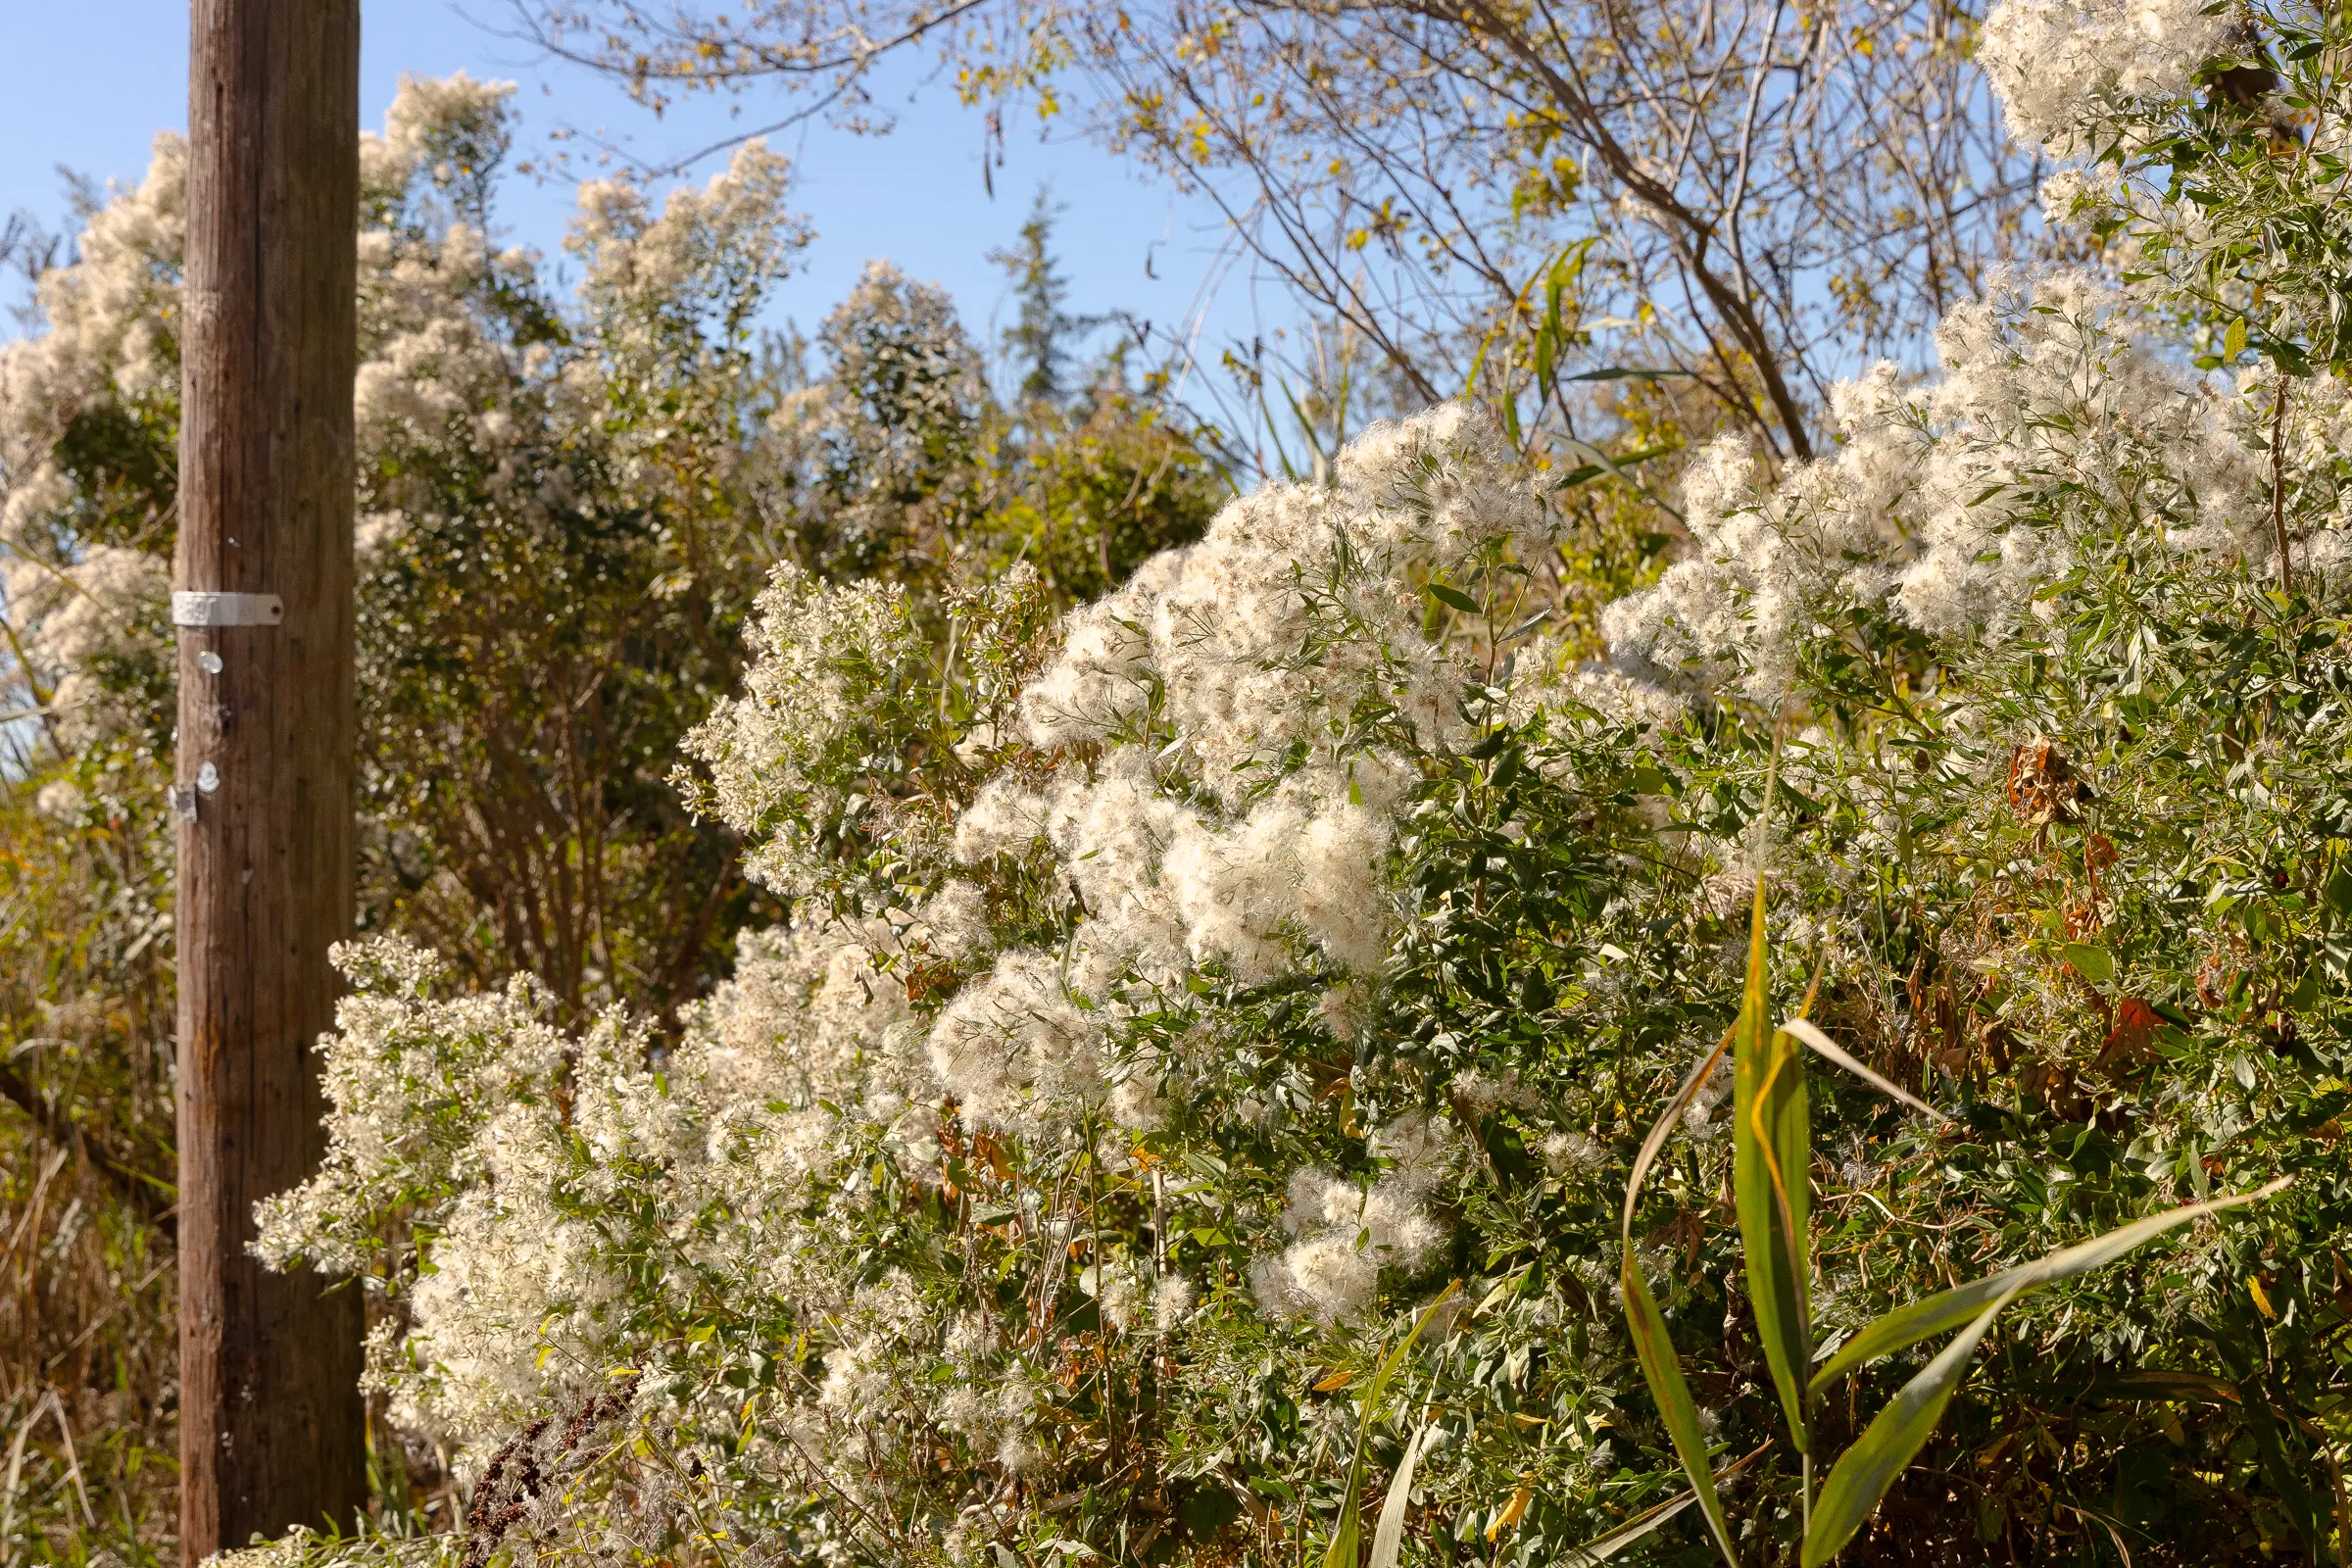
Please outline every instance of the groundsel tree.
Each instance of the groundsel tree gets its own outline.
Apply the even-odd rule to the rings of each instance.
[[[365,150],[359,373],[363,927],[427,943],[467,988],[532,973],[570,1025],[622,999],[656,1019],[707,991],[743,926],[777,912],[737,869],[739,841],[669,787],[682,739],[738,679],[747,618],[773,564],[792,560],[821,577],[873,573],[907,585],[927,660],[961,658],[943,646],[954,584],[1017,557],[1039,563],[1046,609],[1093,592],[1170,540],[1197,536],[1222,490],[1187,425],[1137,380],[1104,364],[1014,416],[988,395],[985,366],[942,294],[878,264],[807,345],[760,324],[808,233],[790,212],[784,164],[760,148],[666,197],[626,182],[590,182],[569,234],[574,290],[559,287],[547,261],[498,238],[512,89],[463,78],[407,81]],[[67,1542],[134,1555],[170,1538],[171,1490],[146,1446],[169,1443],[170,1058],[172,636],[164,602],[174,520],[183,149],[164,136],[145,180],[96,205],[73,261],[45,271],[24,338],[0,347],[0,681],[6,684],[0,991],[3,1216],[31,1271],[0,1321],[0,1412],[24,1441],[0,1552]]]
[[[360,1551],[923,1561],[1352,1562],[1377,1486],[1376,1557],[1551,1561],[1632,1545],[1777,1561],[1837,1494],[1812,1560],[2247,1562],[2340,1552],[2352,1291],[2342,1116],[2352,1109],[2352,704],[2334,293],[2342,20],[2278,7],[2222,29],[2196,12],[2102,4],[1999,8],[1984,44],[2020,127],[2078,163],[2051,193],[2115,267],[2011,278],[1942,319],[1936,375],[1880,368],[1835,391],[1836,449],[1781,469],[1735,439],[1706,449],[1684,482],[1684,559],[1602,615],[1613,662],[1580,665],[1554,502],[1595,468],[1531,480],[1499,438],[1459,408],[1374,429],[1317,485],[1268,485],[1058,623],[1017,571],[956,599],[955,668],[914,680],[906,598],[779,573],[763,601],[752,676],[691,741],[697,800],[740,831],[796,918],[758,938],[674,1047],[617,1015],[564,1035],[533,989],[452,1000],[413,951],[355,951],[363,991],[327,1051],[338,1102],[328,1170],[265,1212],[270,1253],[362,1272],[391,1304],[371,1372],[414,1431],[450,1446],[474,1490],[463,1537]],[[1757,1220],[1755,1105],[1773,1018],[1807,1030],[1926,1103],[1925,1113],[1842,1074],[1814,1074],[1775,1239]],[[1960,1283],[2005,1281],[1942,1351],[1871,1327]],[[1906,1459],[1870,1494],[1811,1485],[1808,1452]],[[2148,1244],[2096,1272],[2038,1264],[2053,1253],[2119,1230]],[[1865,1422],[1903,1411],[1904,1444],[1872,1444]],[[1644,1298],[1638,1358],[1618,1292]],[[1682,1397],[1647,1392],[1662,1348]]]

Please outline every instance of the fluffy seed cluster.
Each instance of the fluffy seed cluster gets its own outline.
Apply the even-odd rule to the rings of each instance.
[[[2197,70],[2227,47],[2233,22],[2227,9],[2198,4],[2198,0],[2004,0],[1987,15],[1976,54],[1998,89],[2012,131],[2022,139],[2073,146],[2086,122],[2113,119],[2136,100],[2175,97],[2187,90]]]
[[[1931,635],[2002,637],[2014,632],[2042,590],[2072,567],[2074,531],[2128,517],[2184,553],[2260,563],[2270,556],[2268,468],[2256,403],[2238,390],[2187,372],[2140,340],[2125,300],[2110,286],[2079,272],[2001,280],[1986,301],[1954,309],[1936,333],[1941,375],[1913,387],[1887,363],[1835,392],[1839,450],[1767,484],[1750,454],[1733,437],[1706,448],[1685,477],[1691,548],[1654,588],[1610,606],[1603,622],[1617,666],[1647,684],[1729,691],[1769,703],[1788,690],[1805,639],[1833,632],[1850,612],[1886,614]],[[2314,408],[2341,395],[2322,381],[2307,394]],[[2323,563],[2337,557],[2331,537],[2314,547]]]
[[[1418,1112],[1386,1125],[1371,1140],[1372,1152],[1385,1168],[1367,1187],[1313,1168],[1295,1173],[1290,1182],[1285,1226],[1297,1240],[1280,1253],[1260,1260],[1252,1276],[1253,1293],[1264,1306],[1332,1323],[1354,1318],[1370,1303],[1382,1268],[1417,1269],[1444,1240],[1444,1231],[1427,1211],[1426,1200],[1454,1165],[1454,1141],[1446,1127]]]
[[[1348,452],[1328,487],[1275,486],[1232,505],[1200,543],[1151,562],[1125,591],[1072,617],[1059,649],[970,757],[1024,760],[979,789],[941,843],[948,876],[918,909],[864,918],[823,899],[798,898],[794,923],[744,939],[735,972],[661,1050],[618,1015],[566,1039],[537,987],[444,1001],[434,961],[395,945],[357,947],[343,958],[361,987],[326,1046],[332,1153],[318,1178],[265,1206],[262,1254],[368,1274],[404,1304],[373,1341],[369,1374],[403,1424],[480,1462],[530,1412],[589,1399],[613,1364],[643,1369],[634,1414],[683,1446],[704,1424],[740,1429],[739,1386],[644,1337],[722,1300],[782,1338],[806,1334],[824,1374],[798,1394],[779,1388],[724,1473],[744,1496],[789,1494],[785,1473],[884,1488],[870,1446],[952,1439],[1009,1478],[1039,1465],[1045,1348],[997,1308],[942,1304],[902,1273],[874,1279],[849,1252],[900,1197],[998,1161],[1003,1148],[1076,1149],[1116,1169],[1188,1069],[1183,1046],[1140,1046],[1133,1020],[1204,1006],[1216,984],[1290,976],[1342,993],[1375,983],[1390,939],[1398,814],[1427,760],[1467,733],[1463,702],[1480,675],[1457,659],[1423,585],[1544,545],[1546,516],[1499,445],[1458,409],[1376,431]],[[744,696],[718,708],[689,748],[710,771],[705,804],[758,842],[753,862],[779,892],[806,895],[888,778],[885,703],[919,687],[921,649],[900,596],[874,585],[830,587],[785,568],[762,601]],[[1424,1267],[1445,1236],[1431,1201],[1455,1168],[1456,1132],[1445,1112],[1394,1118],[1368,1141],[1368,1178],[1299,1172],[1254,1292],[1264,1310],[1333,1324],[1363,1314],[1383,1277]],[[1200,1304],[1184,1274],[1120,1243],[1069,1274],[1111,1335],[1176,1334]],[[1026,880],[1072,895],[1062,942],[1042,947],[993,916],[990,888]],[[1064,1257],[1071,1220],[1007,1172],[998,1223]],[[923,979],[943,963],[963,978],[943,990]]]
[[[792,564],[782,564],[758,602],[759,618],[748,639],[755,654],[742,696],[724,703],[686,740],[686,754],[707,768],[707,784],[682,768],[677,777],[702,807],[760,846],[746,862],[749,875],[783,891],[804,892],[822,880],[824,864],[846,832],[853,834],[892,766],[884,734],[891,712],[920,685],[928,648],[909,612],[904,588],[872,580],[828,588]]]
[[[1101,1055],[1126,1005],[1151,1004],[1203,965],[1253,983],[1298,966],[1339,982],[1378,970],[1393,923],[1388,876],[1398,809],[1427,756],[1463,734],[1462,701],[1474,677],[1430,631],[1426,581],[1541,550],[1548,537],[1548,515],[1489,434],[1457,407],[1372,431],[1344,452],[1329,486],[1270,485],[1228,506],[1199,544],[1149,561],[1123,588],[1072,617],[1059,655],[1023,691],[1018,710],[1030,744],[1062,762],[1044,780],[1007,773],[983,789],[956,825],[955,852],[966,865],[1045,854],[1085,911],[1063,952],[1010,952],[943,1012],[931,1044],[942,1081],[977,1123],[1028,1130],[1102,1101],[1113,1080]],[[1125,1113],[1148,1118],[1151,1092],[1129,1076]]]

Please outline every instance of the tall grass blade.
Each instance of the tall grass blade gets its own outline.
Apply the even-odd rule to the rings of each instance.
[[[1641,1276],[1639,1265],[1629,1248],[1622,1274],[1629,1324],[1642,1371],[1664,1418],[1674,1446],[1717,1544],[1732,1568],[1739,1568],[1739,1558],[1711,1474],[1707,1446],[1691,1396],[1657,1304]]]
[[[1585,1568],[1589,1565],[1604,1561],[1652,1535],[1697,1500],[1694,1493],[1687,1492],[1656,1506],[1602,1536],[1569,1549],[1561,1560],[1562,1568]]]
[[[1729,1033],[1690,1073],[1644,1140],[1630,1174],[1621,1225],[1621,1284],[1628,1322],[1643,1373],[1715,1543],[1732,1568],[1738,1568],[1739,1558],[1708,1461],[1707,1446],[1693,1401],[1656,1301],[1642,1276],[1632,1230],[1641,1191],[1674,1125],[1733,1043]]]
[[[2028,1291],[2087,1273],[2117,1259],[2155,1237],[2198,1217],[2258,1200],[2284,1189],[2293,1178],[2286,1176],[2247,1193],[2178,1207],[2137,1221],[2030,1263],[1914,1301],[1881,1316],[1856,1334],[1811,1379],[1816,1394],[1855,1367],[1965,1323],[2006,1293]]]
[[[1335,1530],[1326,1552],[1324,1568],[1357,1568],[1360,1539],[1360,1475],[1351,1476],[1340,1520]]]
[[[1814,1509],[1801,1553],[1802,1568],[1818,1568],[1835,1556],[1875,1510],[1888,1488],[1933,1434],[1980,1343],[2001,1311],[2025,1287],[2013,1286],[1995,1298],[1882,1409],[1862,1436],[1838,1458]]]
[[[1568,1549],[1559,1560],[1559,1568],[1586,1568],[1608,1559],[1651,1536],[1697,1500],[1696,1493],[1687,1492],[1642,1512],[1599,1537]],[[1767,1449],[1769,1443],[1722,1468],[1715,1476],[1717,1483],[1742,1470]]]
[[[1397,1568],[1401,1549],[1402,1535],[1415,1469],[1422,1446],[1432,1428],[1425,1423],[1411,1435],[1390,1486],[1375,1529],[1368,1568]]]
[[[1424,1336],[1433,1322],[1460,1291],[1460,1280],[1454,1280],[1423,1309],[1405,1338],[1390,1350],[1383,1360],[1366,1392],[1359,1442],[1368,1437],[1372,1424],[1378,1417],[1378,1403],[1415,1347]]]
[[[1455,1280],[1421,1311],[1407,1335],[1385,1355],[1363,1396],[1358,1434],[1351,1462],[1341,1515],[1325,1556],[1325,1568],[1356,1568],[1360,1543],[1361,1498],[1370,1435],[1380,1416],[1385,1393],[1434,1320],[1460,1290],[1460,1280]]]
[[[1797,1017],[1785,1021],[1782,1028],[1835,1065],[1859,1078],[1892,1099],[1941,1121],[1950,1122],[1952,1118],[1872,1069],[1838,1047],[1808,1019]]]
[[[1801,1054],[1794,1038],[1771,1025],[1769,1010],[1764,886],[1759,876],[1753,906],[1745,992],[1734,1032],[1735,1102],[1734,1191],[1751,1298],[1766,1360],[1798,1452],[1810,1452],[1809,1392],[1804,1379],[1812,1358],[1809,1301],[1809,1115]]]

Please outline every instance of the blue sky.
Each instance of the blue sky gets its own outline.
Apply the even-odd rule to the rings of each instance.
[[[948,88],[901,71],[879,97],[900,114],[899,128],[885,136],[857,136],[816,125],[770,138],[798,167],[796,203],[817,231],[801,272],[783,285],[776,311],[809,328],[848,291],[868,258],[888,257],[915,277],[947,286],[975,334],[984,334],[1004,301],[1004,278],[985,254],[1011,241],[1042,182],[1068,208],[1056,235],[1076,312],[1128,311],[1165,331],[1200,318],[1205,359],[1284,314],[1277,294],[1252,290],[1212,204],[1148,180],[1139,169],[1064,132],[1041,143],[1033,126],[1011,125],[992,199],[983,180],[981,117],[956,106]],[[57,165],[102,179],[135,180],[155,130],[184,125],[188,21],[184,0],[77,0],[70,6],[12,0],[0,65],[0,217],[22,207],[55,229],[67,211]],[[518,82],[523,125],[515,157],[544,157],[547,132],[560,126],[603,137],[658,167],[760,120],[773,101],[748,100],[734,122],[724,101],[700,100],[657,120],[601,79],[550,61],[497,31],[506,24],[502,0],[363,0],[362,123],[377,126],[403,70],[438,75],[459,70]],[[510,179],[501,206],[511,236],[555,255],[572,194],[567,182]]]

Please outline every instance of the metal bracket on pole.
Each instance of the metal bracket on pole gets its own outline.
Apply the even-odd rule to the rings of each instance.
[[[278,595],[193,591],[179,591],[172,595],[172,622],[180,627],[274,626],[282,623],[284,612],[283,601]]]

